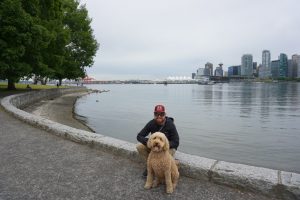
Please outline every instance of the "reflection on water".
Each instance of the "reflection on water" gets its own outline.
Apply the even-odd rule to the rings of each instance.
[[[94,89],[110,89],[109,93],[92,94],[78,100],[76,106],[76,113],[87,117],[89,125],[98,133],[136,143],[136,133],[151,119],[154,105],[161,103],[166,105],[168,115],[174,117],[176,125],[180,135],[180,145],[179,150],[185,152],[215,159],[261,166],[289,171],[300,172],[300,161],[299,157],[300,151],[300,100],[300,83],[231,83],[227,84],[205,85],[170,85],[89,85]]]

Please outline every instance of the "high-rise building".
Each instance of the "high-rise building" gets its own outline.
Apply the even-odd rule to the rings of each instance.
[[[205,75],[204,72],[204,68],[199,68],[197,70],[196,77],[199,76],[197,77],[201,76],[204,76]]]
[[[223,76],[223,67],[222,69],[223,64],[221,63],[220,62],[219,67],[216,67],[214,75],[217,76]]]
[[[258,77],[258,71],[257,62],[253,62],[253,75],[256,77]]]
[[[288,75],[288,58],[286,54],[282,53],[281,53],[279,57],[279,77],[287,77]]]
[[[271,70],[272,78],[278,78],[279,76],[279,60],[274,60],[276,61],[271,61]]]
[[[213,76],[213,64],[209,62],[208,61],[205,65],[205,69],[209,70],[209,75],[212,76]]]
[[[252,77],[253,75],[253,58],[251,54],[244,54],[241,59],[241,76],[245,76]]]
[[[203,79],[204,77],[208,77],[208,79],[210,75],[209,74],[209,70],[205,68],[198,68],[195,76],[194,79]]]
[[[294,77],[300,78],[300,55],[294,54],[293,56],[292,54],[292,60],[293,70],[294,74],[293,72]]]
[[[232,66],[228,67],[228,76],[240,76],[241,74],[241,66],[239,65],[237,66]]]
[[[192,79],[195,79],[196,73],[192,73]]]
[[[288,70],[287,77],[292,78],[296,77],[294,75],[293,64],[292,59],[288,59]]]
[[[262,55],[262,69],[260,69],[261,74],[260,77],[262,78],[266,78],[271,76],[271,54],[269,50],[263,50]]]

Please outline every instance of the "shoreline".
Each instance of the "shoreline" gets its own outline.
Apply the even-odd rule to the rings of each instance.
[[[223,185],[227,185],[232,187],[259,193],[272,197],[285,197],[285,199],[298,199],[300,192],[299,181],[300,175],[296,173],[277,170],[253,166],[211,159],[203,157],[177,152],[176,157],[181,163],[180,167],[182,175],[196,179],[207,180],[207,181]],[[63,126],[62,125],[29,113],[17,109],[23,105],[29,104],[42,97],[47,97],[48,91],[40,91],[40,92],[8,97],[1,100],[1,104],[7,112],[11,113],[16,117],[27,123],[40,128],[61,137],[80,144],[91,145],[92,147],[102,149],[116,155],[128,158],[134,161],[141,162],[141,158],[139,157],[135,147],[135,144],[121,140],[69,127]],[[56,93],[67,93],[71,91],[66,89],[66,91],[56,90]],[[61,109],[67,106],[61,105]],[[56,96],[54,92],[51,96]],[[30,161],[26,156],[26,160]],[[61,112],[65,114],[67,112]]]
[[[25,111],[33,114],[65,125],[95,133],[95,132],[92,128],[87,125],[84,117],[76,114],[75,109],[75,105],[78,98],[87,94],[89,93],[87,92],[82,92],[80,93],[75,93],[64,95],[54,99],[49,99],[40,101],[33,104],[23,109]]]
[[[96,133],[92,128],[87,125],[87,118],[83,116],[76,113],[75,110],[75,105],[78,99],[79,98],[90,93],[86,92],[85,93],[78,95],[75,97],[72,107],[72,115],[73,119],[77,120],[78,122],[79,123],[85,126],[88,130],[89,131],[95,133]]]

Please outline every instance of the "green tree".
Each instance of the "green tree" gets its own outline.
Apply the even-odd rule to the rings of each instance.
[[[40,7],[41,13],[40,18],[44,27],[49,31],[50,35],[50,42],[47,47],[47,48],[42,51],[42,57],[44,62],[47,66],[47,67],[43,74],[42,72],[38,67],[36,74],[43,78],[47,76],[51,78],[55,78],[60,79],[64,78],[64,74],[63,65],[65,57],[66,46],[71,37],[69,32],[63,23],[63,19],[65,14],[63,7],[65,0],[40,0]]]
[[[53,72],[48,66],[43,57],[43,53],[47,50],[48,46],[50,43],[52,38],[51,36],[51,32],[45,27],[41,18],[41,12],[42,8],[41,7],[40,0],[22,0],[22,4],[24,9],[27,13],[31,15],[33,22],[31,29],[32,41],[29,47],[25,53],[25,60],[32,68],[31,75],[34,79],[38,78],[42,79],[43,77],[47,77]]]
[[[2,0],[0,3],[0,68],[0,79],[8,79],[8,89],[15,89],[15,83],[18,82],[21,77],[26,76],[30,73],[32,68],[29,64],[25,62],[24,57],[26,51],[29,47],[32,41],[32,38],[30,30],[31,29],[32,21],[30,15],[25,12],[20,1],[18,0]]]
[[[64,18],[64,22],[65,26],[69,31],[70,35],[70,40],[66,47],[66,51],[65,58],[63,66],[63,70],[64,78],[73,79],[80,77],[84,77],[86,75],[85,68],[93,66],[94,60],[93,60],[99,46],[99,45],[94,37],[92,28],[91,27],[91,20],[88,16],[88,11],[84,5],[80,6],[78,1],[70,0],[65,0],[65,8],[66,14]]]
[[[49,78],[60,79],[60,85],[63,78],[73,79],[85,76],[85,68],[92,66],[94,57],[99,46],[93,35],[91,27],[91,20],[88,16],[85,6],[79,6],[79,2],[75,0],[2,0],[0,6],[0,79],[8,79],[8,89],[15,89],[14,83],[19,81],[24,76],[33,76],[42,80]]]

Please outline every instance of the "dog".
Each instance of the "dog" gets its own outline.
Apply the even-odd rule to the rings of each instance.
[[[177,184],[179,177],[179,173],[177,165],[175,160],[169,152],[169,142],[167,138],[164,134],[160,132],[156,132],[151,135],[147,143],[147,147],[151,150],[147,160],[147,179],[144,188],[148,189],[156,187],[161,183],[166,182],[166,192],[171,193],[173,192]]]

